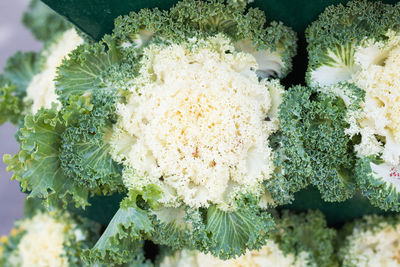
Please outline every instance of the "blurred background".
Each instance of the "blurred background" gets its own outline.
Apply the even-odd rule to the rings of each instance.
[[[30,0],[0,0],[0,73],[2,72],[7,59],[9,57],[17,51],[37,51],[41,49],[41,44],[35,40],[29,31],[22,25],[21,21],[23,12],[27,9]],[[23,201],[25,196],[20,190],[18,183],[10,180],[12,174],[6,171],[6,166],[2,160],[4,154],[13,154],[17,152],[18,146],[14,138],[16,127],[9,123],[0,126],[0,215],[0,236],[8,234],[11,229],[14,220],[22,217],[23,207]]]

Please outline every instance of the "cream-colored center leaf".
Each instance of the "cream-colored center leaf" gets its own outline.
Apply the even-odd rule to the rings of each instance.
[[[54,80],[57,75],[57,69],[62,63],[63,59],[67,58],[69,53],[71,52],[85,41],[79,36],[75,29],[71,29],[64,32],[61,37],[46,50],[43,54],[45,58],[43,69],[33,77],[27,88],[27,92],[26,101],[32,101],[32,108],[31,106],[32,113],[36,113],[41,108],[51,108],[52,103],[59,103],[57,99],[57,95],[55,91],[55,84]]]
[[[400,164],[400,152],[398,149],[400,145],[400,45],[397,45],[387,52],[387,58],[379,64],[372,64],[368,67],[362,70],[359,75],[355,78],[356,84],[366,92],[365,101],[363,105],[363,113],[359,124],[361,128],[360,132],[366,140],[373,136],[381,136],[379,141],[386,142],[385,147],[380,151],[376,149],[375,150],[383,153],[384,160],[394,165]],[[361,146],[358,150],[363,154],[368,155],[371,150]]]
[[[134,175],[128,175],[125,180],[128,187],[137,187],[139,183],[158,183],[169,193],[164,196],[166,202],[181,200],[191,206],[206,206],[210,203],[226,203],[237,190],[248,191],[259,194],[262,190],[260,184],[264,180],[269,178],[272,172],[272,153],[268,145],[268,136],[276,129],[276,122],[267,119],[272,104],[267,81],[260,81],[253,70],[258,66],[254,57],[249,54],[236,52],[227,39],[218,36],[205,41],[201,40],[188,45],[152,46],[146,50],[142,68],[126,104],[118,105],[120,119],[112,141],[114,145],[114,158],[134,169]],[[132,139],[129,151],[119,146],[119,140],[126,145],[127,135]]]

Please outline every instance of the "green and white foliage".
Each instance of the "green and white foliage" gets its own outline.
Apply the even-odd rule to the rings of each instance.
[[[57,31],[45,44],[45,48],[38,54],[30,53],[18,53],[9,60],[5,69],[1,85],[0,104],[1,122],[8,120],[20,124],[20,128],[17,134],[17,140],[20,144],[20,152],[14,156],[6,155],[4,158],[9,170],[14,172],[14,178],[20,182],[22,187],[32,197],[44,198],[50,204],[61,202],[65,205],[70,204],[82,207],[88,205],[87,199],[90,194],[109,194],[122,190],[121,169],[119,165],[112,160],[108,153],[108,147],[103,141],[103,134],[111,125],[110,118],[113,108],[113,103],[108,98],[100,96],[89,98],[72,97],[60,112],[62,99],[58,100],[55,84],[58,69],[64,60],[68,58],[71,51],[83,44],[84,40],[74,28],[70,27],[62,32]],[[36,14],[33,10],[32,16]]]
[[[203,1],[185,0],[178,3],[168,11],[144,9],[116,19],[114,32],[95,44],[86,43],[74,50],[58,69],[56,89],[61,105],[61,110],[51,109],[61,126],[57,129],[56,164],[59,174],[72,188],[67,189],[35,183],[30,173],[30,162],[21,155],[14,161],[23,163],[24,168],[16,177],[33,192],[39,190],[50,201],[54,198],[63,199],[66,194],[79,206],[88,205],[85,201],[88,194],[104,194],[127,191],[128,195],[96,246],[87,256],[95,262],[103,260],[107,263],[130,261],[125,249],[140,246],[140,240],[149,239],[159,244],[173,243],[176,248],[191,247],[224,258],[231,258],[245,253],[246,249],[257,249],[263,245],[274,223],[266,208],[291,201],[293,192],[287,189],[287,177],[283,174],[277,179],[274,163],[275,152],[269,144],[271,135],[279,129],[278,112],[284,90],[276,78],[283,78],[291,69],[291,61],[296,51],[296,34],[282,23],[272,22],[267,26],[265,15],[261,10],[247,7],[246,1]],[[51,111],[39,110],[35,116]],[[11,166],[20,166],[10,159]],[[33,146],[41,147],[36,141]]]
[[[8,59],[2,75],[0,86],[0,124],[8,120],[15,124],[22,121],[24,116],[29,113],[35,113],[41,108],[51,108],[52,103],[59,103],[57,99],[54,80],[56,76],[56,70],[61,64],[63,59],[67,57],[69,53],[79,45],[83,43],[83,39],[78,34],[75,29],[72,28],[62,33],[59,33],[46,43],[44,48],[40,53],[28,52],[23,53],[18,52]]]
[[[400,189],[399,185],[400,171],[400,63],[400,5],[390,5],[379,2],[357,1],[351,1],[345,6],[340,5],[328,7],[320,16],[307,30],[309,60],[308,83],[313,86],[317,86],[322,91],[332,93],[342,99],[346,106],[346,113],[344,118],[347,123],[345,131],[351,141],[358,159],[355,168],[357,184],[365,196],[369,198],[374,205],[386,210],[400,210]]]
[[[70,29],[59,34],[53,41],[49,42],[45,48],[41,53],[42,62],[41,62],[39,71],[34,75],[26,88],[26,96],[24,100],[31,103],[31,112],[36,113],[41,108],[50,108],[53,102],[58,104],[54,80],[56,77],[57,68],[61,65],[62,61],[67,57],[69,53],[84,42],[83,38],[78,35],[77,31],[73,28]]]
[[[43,41],[44,47],[39,53],[31,52],[22,53],[18,52],[8,59],[0,83],[0,123],[4,123],[8,120],[15,124],[21,122],[25,114],[32,112],[37,112],[41,107],[50,108],[53,102],[57,103],[57,96],[55,92],[54,80],[56,76],[56,70],[71,51],[84,42],[83,38],[79,36],[77,32],[70,23],[38,0],[32,0],[28,11],[24,13],[23,22],[32,32],[37,39]]]
[[[353,0],[344,5],[340,4],[327,7],[323,13],[306,29],[306,38],[308,43],[309,63],[307,78],[308,84],[314,86],[324,86],[351,80],[357,76],[361,70],[367,68],[371,65],[378,65],[382,63],[390,50],[396,46],[398,38],[399,10],[398,6],[383,3],[379,1]]]

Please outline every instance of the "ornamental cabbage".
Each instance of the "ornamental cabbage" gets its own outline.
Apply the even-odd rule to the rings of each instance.
[[[10,237],[2,237],[0,241],[0,246],[1,250],[0,257],[0,266],[20,267],[31,266],[81,266],[82,262],[79,258],[82,250],[92,245],[98,234],[99,229],[99,225],[80,218],[76,218],[68,213],[61,214],[53,212],[48,212],[38,211],[32,216],[16,222],[15,226],[11,232]]]
[[[278,112],[284,90],[276,78],[283,78],[291,69],[291,60],[296,50],[296,34],[282,23],[272,22],[267,27],[264,13],[257,9],[247,7],[245,2],[205,1],[200,6],[198,1],[184,0],[168,11],[145,9],[116,19],[113,34],[105,36],[101,42],[93,44],[86,43],[74,50],[58,69],[58,75],[55,80],[61,108],[57,110],[56,106],[27,116],[19,136],[22,146],[21,152],[13,158],[6,157],[10,170],[14,170],[14,176],[32,196],[45,198],[49,203],[72,203],[81,207],[88,205],[88,195],[105,195],[117,192],[128,193],[119,209],[94,248],[86,256],[94,262],[98,261],[122,263],[128,259],[127,251],[135,247],[138,240],[149,239],[160,245],[170,242],[177,248],[188,247],[213,254],[221,258],[230,258],[245,253],[246,249],[261,248],[274,222],[266,208],[289,202],[293,197],[283,168],[276,168],[270,138],[279,128]],[[40,142],[44,138],[51,143],[51,149]]]
[[[345,6],[340,5],[328,7],[320,16],[307,30],[309,59],[308,84],[319,87],[318,90],[341,97],[346,105],[344,119],[347,124],[344,129],[348,137],[347,143],[353,146],[358,159],[355,167],[356,183],[366,197],[375,205],[386,210],[399,210],[400,206],[399,184],[400,150],[399,126],[400,110],[399,60],[400,56],[400,5],[381,4],[381,2],[351,1]]]
[[[207,207],[213,204],[224,210],[234,210],[233,200],[240,194],[249,193],[258,196],[263,194],[261,184],[264,180],[272,179],[273,167],[272,161],[273,157],[272,151],[268,144],[268,138],[277,128],[276,114],[271,114],[273,94],[278,96],[284,92],[276,82],[259,81],[256,73],[252,71],[257,65],[255,58],[250,54],[236,51],[227,38],[220,35],[204,40],[194,40],[185,44],[162,46],[155,45],[145,49],[138,76],[132,81],[124,103],[117,103],[118,121],[110,138],[113,158],[125,166],[123,177],[127,189],[140,190],[150,185],[157,185],[163,193],[159,202],[166,206],[177,207],[183,204],[194,208]]]

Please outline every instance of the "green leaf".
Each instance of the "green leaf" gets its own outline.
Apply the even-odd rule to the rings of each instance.
[[[24,126],[20,129],[18,138],[20,143],[20,152],[12,157],[9,155],[4,155],[4,161],[8,164],[7,171],[14,171],[13,179],[19,180],[24,191],[30,191],[29,196],[32,197],[45,198],[49,204],[57,205],[60,202],[66,205],[72,200],[76,206],[83,207],[87,205],[88,192],[86,188],[76,185],[73,179],[66,177],[60,167],[59,154],[59,148],[61,144],[61,134],[65,128],[54,105],[53,108],[48,110],[44,109],[39,110],[35,115],[30,114],[25,117]]]
[[[110,146],[107,142],[108,136],[110,135],[112,124],[111,116],[114,110],[114,97],[109,95],[104,96],[95,94],[90,98],[82,96],[70,96],[68,101],[62,110],[63,116],[67,126],[65,130],[62,134],[62,144],[60,150],[60,156],[61,166],[66,175],[74,179],[76,183],[83,187],[87,188],[92,192],[108,194],[118,191],[124,190],[121,177],[122,167],[114,161],[112,159],[109,153]]]
[[[233,212],[222,211],[214,207],[209,207],[207,215],[208,218],[206,231],[211,236],[210,241],[210,253],[223,259],[230,258],[235,255],[239,255],[244,254],[247,248],[251,250],[261,248],[274,224],[269,214],[249,209],[247,211],[245,207],[237,211]]]
[[[113,192],[117,190],[116,186],[120,185],[122,183],[121,176],[121,166],[112,160],[111,156],[109,154],[109,146],[106,142],[99,143],[95,141],[89,140],[86,142],[82,141],[80,142],[65,144],[63,146],[63,159],[66,161],[64,169],[72,169],[79,168],[76,170],[71,171],[80,175],[80,182],[91,188],[93,188],[97,186],[96,180],[98,179],[100,185],[107,185],[106,192]],[[66,156],[66,147],[69,146],[68,152],[70,157]],[[90,168],[85,175],[83,172],[85,172],[84,168]],[[66,160],[70,159],[70,161]]]
[[[270,232],[274,226],[274,222],[269,213],[260,209],[257,205],[257,201],[251,196],[244,196],[236,202],[238,206],[234,211],[224,211],[215,206],[210,206],[204,213],[199,210],[193,210],[187,209],[187,215],[185,220],[191,225],[193,238],[188,241],[191,247],[205,253],[209,253],[222,259],[228,259],[243,255],[247,249],[252,250],[259,249],[265,244]]]
[[[324,200],[332,202],[345,200],[352,197],[355,191],[355,177],[352,171],[355,163],[355,155],[352,143],[345,131],[348,125],[345,119],[347,110],[343,100],[330,94],[319,92],[317,88],[311,88],[299,86],[292,86],[284,95],[282,103],[279,108],[280,130],[281,136],[274,141],[280,145],[276,148],[277,156],[274,161],[275,166],[280,167],[290,183],[290,188],[294,193],[310,184],[317,186],[321,193]]]
[[[0,76],[0,125],[4,123],[8,120],[14,124],[17,124],[21,117],[23,106],[22,99],[15,95],[16,87],[10,83],[5,80],[1,74]]]
[[[30,29],[32,33],[37,40],[43,41],[47,41],[57,34],[66,30],[72,27],[71,23],[70,23],[65,19],[54,11],[44,4],[39,0],[32,0],[29,6],[29,9],[24,13],[22,21],[25,26]]]
[[[69,59],[64,61],[58,70],[58,75],[56,79],[56,91],[59,96],[60,94],[60,100],[64,103],[67,101],[70,95],[82,95],[88,92],[103,90],[107,90],[106,86],[102,81],[102,74],[111,66],[115,63],[118,57],[115,55],[116,51],[111,49],[106,52],[106,47],[101,44],[89,45],[91,44],[85,44],[80,46],[71,53]]]
[[[151,221],[147,212],[137,207],[135,201],[129,197],[124,200],[119,209],[96,244],[91,250],[86,252],[85,257],[92,262],[99,262],[107,264],[121,264],[137,260],[141,256],[139,252],[141,249],[142,243],[139,241],[154,231]]]
[[[363,196],[369,199],[370,203],[374,206],[386,211],[391,211],[400,212],[400,191],[396,183],[397,183],[398,177],[393,178],[389,176],[391,166],[384,162],[374,156],[370,156],[368,157],[364,157],[357,160],[355,171],[357,178],[357,184]],[[381,169],[385,169],[387,170],[380,173],[374,172],[371,167],[371,164],[382,165]],[[398,171],[394,168],[394,172]]]
[[[334,243],[336,236],[336,231],[327,227],[327,224],[323,213],[317,210],[315,211],[310,211],[296,215],[289,212],[289,210],[284,210],[281,217],[276,220],[276,229],[271,232],[271,239],[276,242],[284,253],[292,253],[298,257],[302,251],[308,253],[310,262],[322,267],[332,267],[337,266],[335,261],[334,252]]]
[[[155,244],[168,246],[175,250],[180,249],[189,248],[192,244],[192,233],[191,228],[189,223],[185,221],[186,213],[184,207],[174,208],[168,208],[162,207],[152,212],[154,229],[158,230],[153,232],[150,238]]]
[[[9,80],[16,86],[15,95],[21,98],[25,96],[26,90],[34,75],[38,72],[40,64],[41,59],[37,53],[33,52],[17,52],[11,57],[7,61],[4,70],[4,77]]]

